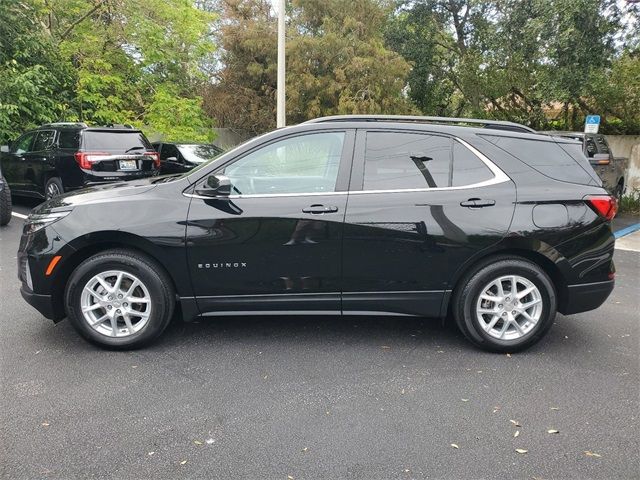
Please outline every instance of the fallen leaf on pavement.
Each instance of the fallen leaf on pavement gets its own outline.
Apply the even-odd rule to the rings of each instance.
[[[187,460],[182,460],[180,463],[180,465],[185,465],[187,462]]]
[[[517,438],[519,436],[520,432],[519,430],[516,430],[513,436],[515,437],[513,438]]]
[[[147,455],[151,456],[155,454],[155,453],[156,452],[152,451],[147,453],[149,454]]]
[[[559,410],[559,407],[550,407],[550,409],[555,411]]]
[[[547,433],[552,434],[558,434],[559,432],[558,430],[554,429],[551,429],[547,430]]]
[[[591,457],[601,458],[601,455],[594,452],[588,451],[584,451],[585,455]]]
[[[519,454],[524,454],[528,453],[528,450],[520,448],[516,448],[515,451]]]
[[[200,445],[204,444],[202,442],[198,440],[194,440],[193,444],[194,443],[196,445]]]
[[[511,423],[517,427],[521,427],[521,426],[518,421],[514,420],[510,420]]]
[[[210,438],[205,441],[208,445],[215,443],[215,439],[211,438]]]
[[[467,402],[470,400],[468,399],[462,398],[461,401],[463,402]]]
[[[392,348],[389,346],[385,345],[384,344],[381,348],[385,350],[389,350]]]
[[[452,442],[451,447],[453,447],[455,449],[459,449],[459,446],[457,444],[453,443]]]
[[[51,425],[47,422],[44,422],[43,421],[42,426],[45,426],[46,427]]]
[[[511,358],[511,354],[509,353],[508,353],[505,355],[509,358]]]
[[[302,450],[302,452],[307,452],[308,451],[308,447],[304,447]]]

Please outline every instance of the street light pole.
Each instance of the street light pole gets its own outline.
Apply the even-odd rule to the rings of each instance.
[[[277,61],[277,128],[285,127],[286,123],[285,98],[285,6],[286,0],[278,0],[278,37],[277,44],[278,48]]]

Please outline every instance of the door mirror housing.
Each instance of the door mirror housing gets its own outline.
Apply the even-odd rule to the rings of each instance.
[[[201,186],[196,188],[195,193],[198,195],[208,197],[228,197],[231,193],[231,180],[225,175],[218,174],[216,175],[210,175]]]
[[[174,156],[164,159],[166,160],[164,161],[176,163],[178,162],[178,158]]]
[[[0,147],[0,152],[4,153],[8,153],[10,150],[9,145],[3,145],[1,146]]]
[[[597,153],[590,158],[591,163],[597,165],[608,165],[610,162],[610,158],[609,154],[603,153]]]

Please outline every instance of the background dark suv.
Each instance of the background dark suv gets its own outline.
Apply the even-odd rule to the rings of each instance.
[[[98,184],[140,178],[157,175],[159,171],[159,156],[141,131],[123,126],[117,127],[89,127],[83,123],[51,123],[25,133],[8,146],[3,147],[0,158],[4,175],[14,194],[44,198],[48,199],[67,191]]]

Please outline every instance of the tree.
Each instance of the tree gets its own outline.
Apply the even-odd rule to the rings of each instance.
[[[201,141],[212,138],[212,125],[202,109],[199,92],[206,80],[203,67],[210,59],[215,49],[211,29],[215,14],[196,8],[192,2],[181,0],[58,0],[50,3],[47,15],[49,32],[64,57],[71,59],[78,75],[75,104],[78,119],[100,124],[111,123],[130,123],[141,127],[150,133],[162,133],[165,139]]]
[[[289,124],[324,115],[355,113],[409,113],[415,111],[403,93],[409,66],[401,56],[385,47],[382,32],[390,11],[388,3],[375,0],[357,0],[350,2],[335,0],[295,0],[290,8],[287,35],[287,115]],[[276,57],[276,23],[272,13],[270,3],[265,0],[227,0],[224,5],[218,38],[223,52],[220,59],[222,67],[217,75],[215,84],[209,88],[205,100],[207,111],[224,126],[261,132],[275,128]]]
[[[72,66],[59,53],[56,46],[39,20],[44,16],[44,5],[34,0],[24,0],[17,2],[10,0],[0,0],[0,10],[2,14],[0,25],[0,144],[15,138],[25,130],[73,114],[73,91],[75,76]]]

